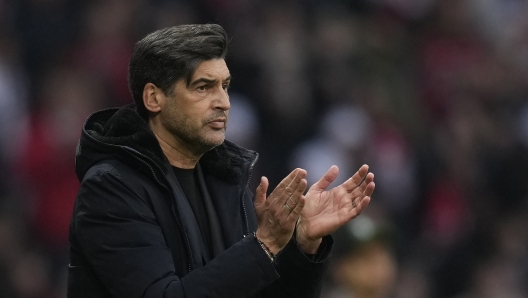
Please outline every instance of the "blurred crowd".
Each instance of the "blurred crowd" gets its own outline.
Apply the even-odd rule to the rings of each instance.
[[[15,298],[65,298],[69,219],[79,184],[74,169],[75,150],[82,124],[90,113],[100,108],[123,105],[132,101],[127,88],[127,65],[134,43],[155,29],[185,23],[220,23],[232,39],[227,62],[233,77],[228,139],[261,153],[254,177],[265,174],[274,186],[295,166],[307,169],[309,184],[316,182],[333,163],[340,167],[339,184],[366,162],[375,174],[376,191],[368,211],[335,233],[336,246],[321,298],[528,298],[528,53],[528,2],[521,0],[198,0],[0,0],[0,297]]]

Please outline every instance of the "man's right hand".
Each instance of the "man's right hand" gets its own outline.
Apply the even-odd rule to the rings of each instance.
[[[256,188],[255,203],[254,203],[258,221],[258,227],[256,233],[257,238],[265,244],[271,251],[275,255],[282,250],[291,239],[297,221],[305,204],[305,198],[303,194],[307,187],[306,174],[306,170],[297,168],[286,176],[266,199],[266,194],[269,184],[267,177],[262,177],[260,185]]]

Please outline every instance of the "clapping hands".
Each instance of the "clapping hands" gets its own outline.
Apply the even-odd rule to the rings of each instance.
[[[301,214],[297,229],[297,241],[302,250],[306,253],[315,253],[323,237],[330,234],[345,224],[359,215],[368,205],[375,186],[374,181],[374,174],[368,172],[369,166],[363,165],[356,173],[342,184],[331,189],[327,190],[328,186],[338,177],[339,170],[337,166],[332,166],[318,182],[311,186],[306,195],[306,204]]]
[[[292,237],[295,225],[305,205],[305,198],[303,194],[307,186],[306,175],[306,171],[302,169],[296,169],[283,179],[270,195],[266,199],[266,194],[269,184],[266,177],[262,177],[260,185],[257,188],[255,196],[255,208],[258,220],[258,228],[256,232],[257,238],[265,244],[270,249],[273,254],[277,254],[289,241]]]
[[[307,173],[302,169],[296,169],[283,179],[270,195],[266,199],[266,194],[269,184],[266,178],[262,177],[256,192],[255,205],[258,221],[257,238],[266,244],[274,254],[278,253],[290,240],[297,222],[296,238],[300,247],[305,253],[312,254],[316,253],[323,237],[330,234],[360,214],[367,207],[375,187],[373,174],[368,172],[368,165],[363,165],[354,175],[340,185],[328,190],[327,189],[338,176],[339,170],[337,166],[332,166],[319,181],[310,187],[306,195],[302,195],[307,187],[306,177]]]

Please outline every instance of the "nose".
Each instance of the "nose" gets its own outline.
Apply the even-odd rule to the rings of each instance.
[[[217,90],[214,103],[214,108],[216,109],[220,109],[224,111],[226,111],[230,109],[230,103],[229,96],[227,90],[220,86]]]

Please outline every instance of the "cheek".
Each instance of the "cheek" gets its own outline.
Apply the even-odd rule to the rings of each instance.
[[[204,126],[207,122],[208,116],[212,115],[211,101],[199,98],[190,94],[183,94],[166,106],[168,116],[172,118],[171,123],[179,123],[189,128],[194,127],[195,129]]]
[[[204,109],[196,105],[181,105],[179,106],[175,106],[171,107],[170,113],[174,120],[180,122],[185,122],[189,124],[201,124],[203,120],[205,114]]]
[[[211,109],[211,107],[210,102],[204,99],[205,100],[196,100],[189,102],[184,105],[181,106],[181,110],[186,112],[186,113],[195,117],[203,116],[207,114]]]

